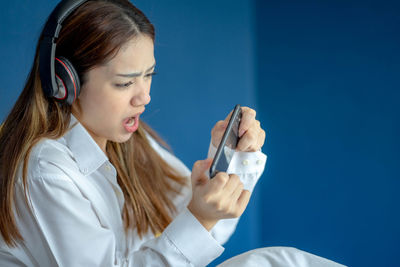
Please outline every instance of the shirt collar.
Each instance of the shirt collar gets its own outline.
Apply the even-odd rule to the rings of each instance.
[[[71,151],[76,161],[81,172],[85,175],[89,175],[96,170],[108,160],[107,156],[105,154],[93,139],[87,131],[79,121],[71,114],[70,130],[64,135],[67,145]]]

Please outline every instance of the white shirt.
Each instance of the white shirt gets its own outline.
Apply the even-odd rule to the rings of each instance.
[[[236,267],[240,266],[247,267],[344,267],[346,266],[332,261],[292,247],[270,247],[266,248],[261,248],[249,251],[229,259],[216,267]]]
[[[155,237],[150,231],[140,239],[134,230],[125,233],[121,214],[124,203],[124,196],[117,182],[115,169],[106,156],[79,122],[59,140],[44,139],[34,147],[30,155],[27,178],[32,208],[32,213],[25,203],[21,175],[16,186],[16,222],[25,241],[14,248],[7,247],[0,236],[0,266],[38,266],[42,267],[71,266],[204,266],[219,256],[223,251],[221,244],[225,243],[235,229],[238,219],[221,220],[209,233],[186,208],[191,198],[191,185],[182,188],[182,194],[173,199],[178,211],[173,220],[160,236]],[[252,191],[265,166],[266,155],[259,151],[250,153],[242,152],[235,153],[228,171],[239,175],[246,188]],[[148,137],[152,146],[160,155],[167,162],[190,181],[190,171],[179,159],[163,148],[150,137]],[[216,149],[210,144],[208,157],[213,157]],[[73,116],[71,125],[77,121]]]

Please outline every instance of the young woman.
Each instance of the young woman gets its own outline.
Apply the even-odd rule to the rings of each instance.
[[[211,163],[211,159],[196,161],[191,172],[182,162],[165,149],[162,141],[140,118],[150,100],[149,92],[156,62],[154,56],[154,28],[143,13],[126,0],[64,0],[54,10],[44,28],[37,47],[34,63],[26,85],[0,130],[0,266],[36,266],[40,267],[75,266],[205,266],[221,254],[223,250],[221,246],[233,232],[240,216],[246,207],[252,190],[264,169],[266,157],[260,150],[264,142],[265,134],[255,116],[255,111],[246,107],[242,108],[242,118],[239,129],[240,140],[227,173],[218,173],[211,181],[205,174]],[[330,261],[292,248],[265,248],[243,254],[224,262],[221,266],[341,266]],[[229,119],[229,115],[213,127],[208,157],[212,158]]]
[[[223,250],[221,246],[232,233],[249,200],[250,193],[264,169],[266,157],[260,150],[264,142],[265,134],[255,116],[255,110],[244,107],[240,130],[241,138],[228,174],[220,173],[210,180],[205,174],[211,163],[211,159],[196,161],[191,172],[163,146],[163,142],[140,118],[150,100],[150,87],[156,63],[154,56],[154,28],[143,13],[126,0],[70,1],[62,2],[49,18],[40,38],[31,72],[22,93],[1,127],[0,138],[0,266],[205,266],[221,254]],[[212,158],[230,116],[213,127],[209,156]],[[241,164],[245,159],[249,164]]]

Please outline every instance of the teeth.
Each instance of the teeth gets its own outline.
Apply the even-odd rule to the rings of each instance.
[[[135,121],[135,119],[134,118],[130,118],[126,124],[126,125],[130,127],[134,125]]]

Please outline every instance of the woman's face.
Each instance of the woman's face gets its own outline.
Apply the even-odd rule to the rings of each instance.
[[[138,127],[140,114],[144,112],[146,106],[150,101],[150,88],[155,65],[154,50],[154,45],[152,39],[146,36],[138,36],[123,46],[115,57],[105,65],[99,66],[94,68],[88,72],[80,94],[78,99],[81,110],[77,109],[77,103],[74,103],[72,107],[73,113],[90,134],[104,152],[108,140],[116,142],[123,142],[127,141]]]

